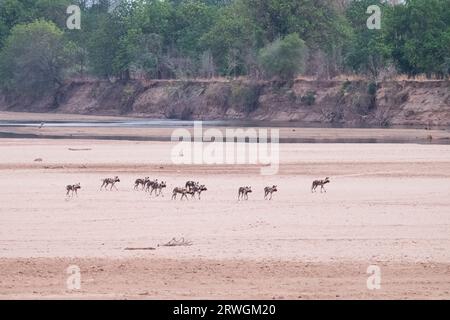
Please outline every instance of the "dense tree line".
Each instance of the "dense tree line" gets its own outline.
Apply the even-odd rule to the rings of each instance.
[[[252,78],[289,79],[300,73],[329,79],[343,73],[356,73],[375,79],[385,72],[397,72],[413,76],[423,73],[430,77],[448,77],[450,73],[450,0],[407,0],[397,6],[378,0],[127,0],[0,0],[0,85],[9,90],[41,90],[56,86],[68,76],[92,76],[126,80],[133,76],[154,79],[224,76],[247,76]],[[81,9],[81,30],[70,30],[66,27],[67,7],[76,3]],[[366,12],[369,5],[379,5],[382,10],[381,29],[369,30],[365,24],[369,16]]]

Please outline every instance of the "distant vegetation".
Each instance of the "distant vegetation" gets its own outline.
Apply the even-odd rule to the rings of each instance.
[[[174,79],[246,76],[253,79],[289,80],[300,74],[329,79],[341,74],[358,74],[375,81],[382,76],[397,73],[413,76],[424,74],[428,77],[445,78],[450,75],[450,0],[406,0],[403,4],[391,5],[379,0],[188,0],[136,0],[132,1],[84,0],[0,0],[0,86],[7,91],[41,92],[53,88],[69,77],[96,77],[124,80],[132,78],[163,79]],[[70,30],[66,28],[67,8],[71,4],[77,4],[81,9],[81,30]],[[382,8],[381,30],[369,30],[366,25],[368,6],[375,4]],[[307,102],[314,103],[312,95]]]

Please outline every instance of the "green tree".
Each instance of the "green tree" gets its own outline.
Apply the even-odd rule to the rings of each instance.
[[[173,12],[170,4],[165,2],[137,0],[132,2],[122,2],[110,13],[96,13],[95,29],[89,37],[88,53],[92,71],[97,75],[104,77],[117,77],[123,80],[129,80],[133,71],[146,71],[150,76],[162,77],[161,68],[163,52],[162,48],[164,41],[170,36],[170,22]]]
[[[390,47],[387,45],[385,37],[386,21],[385,15],[390,8],[380,0],[362,0],[360,1],[353,1],[346,10],[346,15],[353,29],[353,33],[350,44],[346,52],[345,63],[353,71],[367,75],[374,79],[377,78],[382,68],[386,66],[390,58]],[[381,20],[382,24],[380,30],[367,28],[367,20],[369,16],[366,11],[370,5],[377,5],[381,8],[382,12]]]
[[[351,29],[345,17],[333,4],[332,0],[236,0],[233,4],[220,11],[220,15],[212,29],[204,38],[207,48],[211,50],[215,59],[221,67],[221,72],[228,70],[224,67],[231,64],[238,70],[237,74],[248,74],[254,61],[254,55],[259,49],[281,37],[294,33],[298,34],[305,42],[310,51],[312,57],[317,56],[316,51],[325,52],[327,67],[334,68],[341,62],[341,51],[346,45],[351,33]]]
[[[66,11],[67,7],[72,3],[68,0],[0,0],[0,47],[5,38],[9,35],[9,31],[17,24],[29,23],[38,19],[42,19],[52,21],[60,28],[64,28],[66,19],[67,18]]]
[[[304,67],[304,60],[306,52],[306,47],[304,41],[299,38],[298,34],[294,33],[280,39],[278,39],[264,48],[260,50],[259,60],[266,76],[271,77],[277,77],[283,80],[289,80],[295,77]]]
[[[168,1],[144,1],[140,0],[135,2],[134,8],[132,12],[128,17],[126,23],[128,29],[133,29],[133,32],[126,35],[127,39],[123,39],[123,44],[128,47],[129,66],[134,70],[139,72],[143,72],[149,77],[158,79],[173,76],[173,73],[167,61],[166,54],[168,49],[175,46],[176,39],[175,39],[173,23],[175,13],[172,3]]]
[[[290,1],[280,0],[242,0],[247,12],[250,17],[263,33],[265,42],[271,42],[278,38],[293,33],[297,33],[305,41],[308,48],[313,50],[320,49],[328,53],[343,45],[348,37],[350,30],[349,26],[344,16],[335,7],[332,0],[294,0]]]
[[[118,43],[118,50],[113,61],[113,70],[115,74],[120,76],[121,79],[126,80],[130,79],[130,72],[133,68],[142,69],[148,69],[145,71],[150,71],[152,66],[157,62],[151,59],[154,57],[148,57],[148,46],[146,42],[146,36],[139,30],[133,29],[129,29],[126,34],[121,37]]]
[[[193,57],[198,59],[202,51],[201,45],[199,39],[210,29],[214,22],[216,10],[211,6],[209,6],[201,1],[189,0],[190,1],[185,1],[176,7],[174,20],[173,21],[174,25],[173,26],[175,34],[175,42],[177,49],[181,54]]]
[[[171,23],[174,17],[174,10],[170,2],[164,1],[150,1],[136,0],[133,12],[128,18],[128,27],[137,28],[141,29],[144,34],[157,34],[164,37],[168,37],[172,31]]]
[[[4,0],[0,2],[0,48],[14,25],[21,22],[25,17],[25,9],[21,2],[17,0]]]
[[[450,0],[408,0],[405,5],[394,7],[388,17],[387,41],[392,48],[392,55],[395,62],[400,71],[413,76],[422,73],[424,73],[430,76],[434,74],[440,76],[448,75],[448,62],[450,58]]]
[[[121,31],[117,21],[107,14],[100,14],[96,16],[95,29],[90,33],[88,43],[87,45],[90,68],[93,74],[102,77],[111,77],[116,75],[117,67],[114,67],[116,56],[119,50],[119,40],[121,37]]]
[[[9,33],[9,29],[3,21],[0,21],[0,49],[2,48],[4,40],[5,40]]]
[[[6,40],[5,45],[0,54],[0,80],[2,85],[5,89],[17,92],[36,93],[44,92],[61,84],[64,78],[64,72],[66,67],[70,66],[70,57],[63,39],[63,33],[54,23],[43,20],[38,20],[32,23],[16,25],[11,31],[10,35]]]
[[[219,69],[219,73],[223,75],[232,75],[234,76],[248,74],[255,63],[256,50],[261,44],[258,45],[258,41],[261,31],[257,25],[250,19],[245,11],[246,9],[242,2],[238,1],[229,6],[222,8],[219,12],[216,21],[210,30],[202,36],[201,41],[203,47],[205,51],[209,50],[211,53],[215,62]]]
[[[68,16],[66,13],[67,7],[73,3],[69,0],[35,0],[34,3],[33,10],[32,8],[33,19],[43,19],[54,22],[58,27],[62,29],[66,28],[66,20]]]

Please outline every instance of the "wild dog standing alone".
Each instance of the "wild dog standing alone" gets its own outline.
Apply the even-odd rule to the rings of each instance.
[[[111,185],[110,189],[111,191],[113,187],[117,190],[119,189],[114,185],[118,182],[120,182],[120,178],[119,180],[118,176],[113,177],[115,178],[106,178],[102,180],[102,184],[100,188],[101,191],[104,186],[105,188],[105,189],[110,185]]]
[[[326,189],[324,187],[325,184],[330,183],[330,181],[329,177],[327,177],[323,180],[317,180],[313,181],[311,189],[311,192],[315,192],[317,187],[320,186],[321,188],[321,194],[323,190],[325,193],[326,191]]]
[[[267,197],[270,193],[270,197],[269,200],[272,200],[272,195],[273,193],[278,191],[276,185],[271,186],[273,187],[268,187],[268,186],[264,188],[264,199],[267,199]]]
[[[140,178],[135,180],[135,184],[134,188],[136,191],[141,184],[142,186],[142,190],[144,189],[147,183],[148,182],[150,181],[149,177],[145,177],[144,179],[140,179]]]
[[[67,185],[66,188],[66,196],[69,196],[70,191],[71,193],[70,197],[71,196],[73,197],[74,192],[78,197],[77,192],[78,191],[76,190],[81,189],[81,187],[80,183],[76,183],[78,184],[71,185]]]
[[[191,196],[194,192],[185,188],[179,187],[177,187],[173,189],[172,200],[176,199],[177,194],[180,193],[181,195],[181,199],[179,200],[182,200],[184,196],[185,197],[187,201],[188,199],[187,194],[191,194]]]
[[[248,193],[250,193],[252,192],[251,187],[245,186],[247,187],[240,187],[238,191],[238,200],[242,199],[244,200],[248,200]]]
[[[166,182],[162,181],[160,183],[156,182],[151,185],[151,187],[150,196],[155,190],[155,195],[157,196],[162,195],[162,191],[165,187],[166,189]]]

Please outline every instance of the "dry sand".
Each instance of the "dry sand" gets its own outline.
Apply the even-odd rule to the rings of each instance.
[[[261,176],[257,166],[176,166],[171,163],[170,154],[173,144],[169,142],[147,142],[82,140],[0,139],[0,298],[263,298],[375,298],[450,298],[450,145],[382,144],[281,144],[279,175]],[[208,188],[201,201],[170,201],[170,190],[190,179],[202,181]],[[169,182],[164,197],[150,197],[144,192],[132,190],[134,179],[145,176]],[[66,268],[73,263],[81,268],[82,291],[68,291],[66,287]],[[382,273],[381,290],[369,291],[366,286],[368,265],[379,265]],[[120,176],[119,191],[99,191],[100,179],[116,175]],[[309,189],[312,179],[331,177],[326,193],[312,194]],[[249,201],[237,202],[237,187],[251,184],[254,190]],[[157,247],[173,238],[183,237],[193,242],[191,247]],[[66,199],[64,186],[78,182],[82,185],[78,198]],[[270,202],[263,199],[263,187],[277,184],[279,191]],[[124,250],[128,247],[137,248],[152,247],[156,250]]]

